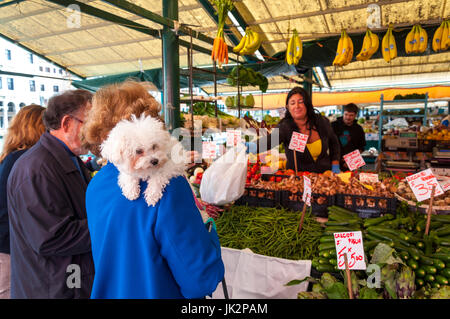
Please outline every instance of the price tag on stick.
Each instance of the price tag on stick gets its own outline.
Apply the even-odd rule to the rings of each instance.
[[[359,150],[356,150],[344,155],[343,157],[348,167],[351,171],[355,170],[365,165],[367,165],[366,164]]]
[[[207,159],[214,159],[216,156],[216,146],[214,142],[202,142],[202,158]]]
[[[418,202],[424,201],[430,198],[433,186],[435,187],[435,191],[434,196],[438,196],[444,193],[439,183],[433,173],[431,169],[427,169],[412,175],[405,177]]]
[[[309,136],[307,135],[296,132],[293,132],[291,138],[289,145],[289,149],[303,153],[305,149],[308,139]]]
[[[348,269],[353,270],[366,270],[366,265],[364,255],[364,250],[362,236],[362,231],[355,231],[353,232],[344,232],[334,233],[335,244],[337,257],[337,263],[338,269],[345,269],[345,259],[344,255],[347,254],[348,264]]]
[[[304,186],[303,195],[302,199],[304,203],[302,211],[300,223],[299,228],[299,233],[301,232],[305,214],[307,206],[311,206],[311,181],[308,177],[304,176]]]

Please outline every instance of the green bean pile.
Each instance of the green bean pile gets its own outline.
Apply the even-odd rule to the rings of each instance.
[[[298,230],[301,216],[301,212],[296,212],[281,208],[267,208],[243,206],[233,206],[228,210],[223,212],[221,216],[216,220],[217,231],[220,239],[221,246],[231,248],[240,249],[249,248],[255,253],[273,257],[295,260],[311,260],[317,255],[319,240],[323,233],[323,228],[311,215],[308,211],[305,214],[302,231],[299,235]]]

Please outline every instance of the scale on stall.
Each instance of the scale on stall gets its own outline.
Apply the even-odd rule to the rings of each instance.
[[[437,142],[435,147],[433,149],[433,157],[430,162],[432,170],[435,175],[450,176],[450,142]]]
[[[383,170],[389,171],[393,171],[416,172],[420,168],[420,164],[415,158],[415,154],[418,150],[418,141],[416,132],[400,132],[399,136],[393,137],[383,139],[382,148],[383,152],[395,151],[397,156],[389,158],[383,157],[381,163]],[[400,156],[399,152],[405,156]]]

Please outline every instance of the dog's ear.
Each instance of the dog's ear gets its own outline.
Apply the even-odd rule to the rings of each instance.
[[[123,163],[125,156],[127,144],[126,140],[124,135],[113,136],[115,135],[109,135],[107,139],[101,144],[101,156],[114,164],[119,164]]]

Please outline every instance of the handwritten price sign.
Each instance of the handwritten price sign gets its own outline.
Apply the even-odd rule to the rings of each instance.
[[[359,151],[360,150],[356,150],[343,156],[346,163],[349,169],[352,171],[359,168],[360,167],[364,166],[366,164],[364,160]]]
[[[241,131],[239,130],[231,130],[227,129],[226,134],[227,132],[226,146],[229,147],[233,147],[241,143]]]
[[[214,142],[202,142],[202,158],[207,159],[214,159],[216,156],[216,146]]]
[[[366,265],[364,255],[364,251],[361,231],[357,231],[353,232],[346,232],[334,233],[335,244],[337,256],[338,269],[345,269],[345,259],[344,255],[347,254],[348,264],[348,268],[351,270],[366,270]]]
[[[294,150],[300,152],[304,152],[307,143],[308,137],[308,135],[302,134],[297,132],[293,132],[293,134],[292,134],[289,146],[289,149]]]
[[[431,196],[432,187],[435,186],[435,192],[434,196],[438,196],[444,193],[444,192],[436,178],[433,173],[431,169],[427,169],[420,172],[406,177],[408,183],[414,194],[416,198],[419,202],[429,199]]]
[[[311,181],[308,177],[304,176],[304,188],[302,200],[305,202],[307,206],[311,206]]]
[[[379,181],[379,179],[378,174],[369,173],[365,173],[361,172],[359,175],[359,178],[360,182],[365,183],[378,183]]]

